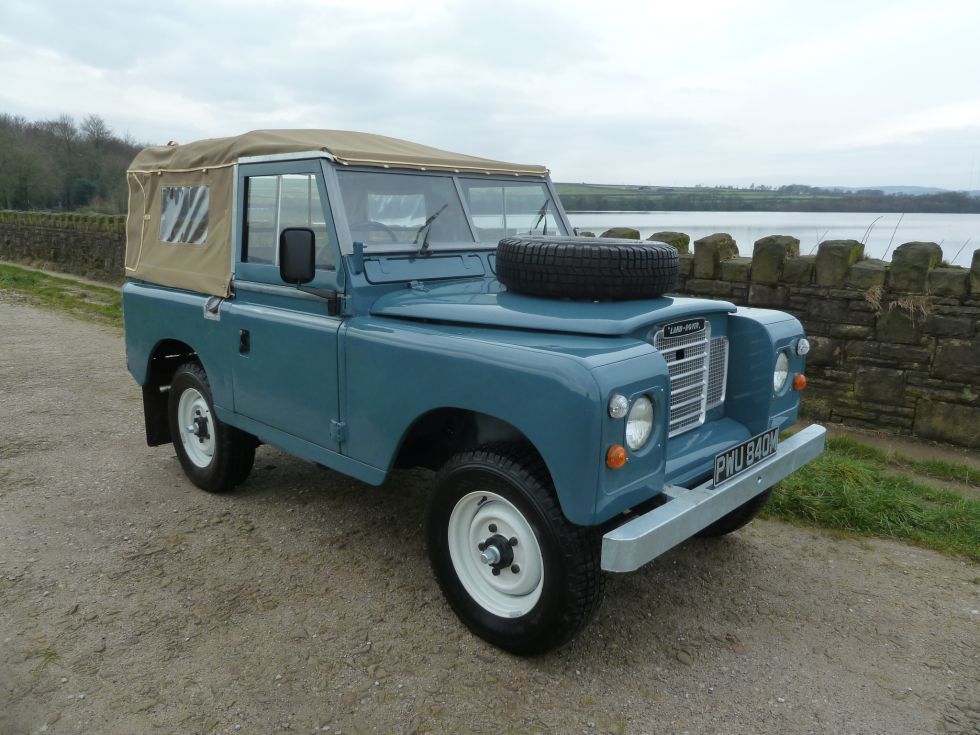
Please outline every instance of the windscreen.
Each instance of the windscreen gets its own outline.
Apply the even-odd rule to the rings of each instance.
[[[504,237],[527,235],[566,235],[567,231],[558,216],[557,209],[547,186],[543,182],[513,181],[462,178],[460,183],[480,241],[496,241]]]
[[[352,238],[363,243],[371,250],[406,250],[406,246],[420,248],[426,240],[430,246],[442,244],[472,244],[474,239],[465,217],[455,184],[450,176],[407,174],[366,171],[337,171],[344,208]]]

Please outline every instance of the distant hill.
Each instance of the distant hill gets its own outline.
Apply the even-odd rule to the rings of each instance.
[[[935,187],[909,186],[876,186],[854,187],[844,187],[835,186],[831,187],[825,187],[831,190],[851,193],[866,190],[882,191],[885,194],[903,194],[916,196],[927,194],[934,194],[950,192],[952,190]],[[980,196],[980,190],[960,190],[961,193],[976,197]]]
[[[736,187],[680,187],[633,185],[616,185],[556,182],[556,188],[567,211],[772,211],[900,213],[980,213],[980,192],[956,192],[925,187],[825,188],[794,184],[774,188],[766,186]]]

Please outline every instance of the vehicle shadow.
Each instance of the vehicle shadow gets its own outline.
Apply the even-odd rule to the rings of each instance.
[[[334,566],[356,566],[366,583],[395,575],[405,583],[403,603],[410,609],[420,595],[461,631],[429,570],[423,532],[433,473],[419,469],[395,471],[383,486],[374,487],[267,448],[261,448],[251,478],[232,495],[211,497],[223,506],[250,516],[259,536],[267,536],[270,544],[285,543],[294,553],[284,558],[278,575],[296,575],[289,565],[294,557],[308,560],[328,574]],[[761,532],[751,527],[720,539],[691,539],[635,573],[605,576],[605,600],[592,623],[563,650],[533,660],[546,669],[549,661],[595,655],[614,647],[625,656],[649,657],[654,650],[686,661],[700,646],[717,645],[737,651],[744,645],[737,632],[756,615],[760,591],[779,588],[774,580],[789,571],[775,568],[756,539]],[[195,492],[185,481],[187,493]]]

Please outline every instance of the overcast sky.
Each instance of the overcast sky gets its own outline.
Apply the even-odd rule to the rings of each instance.
[[[871,0],[805,2],[794,0],[599,2],[511,0],[436,2],[392,0],[314,0],[286,2],[164,0],[159,2],[3,0],[0,4],[0,111],[36,118],[97,113],[116,131],[153,144],[235,134],[256,128],[319,127],[383,133],[465,153],[550,166],[555,180],[650,184],[713,184],[914,185],[980,190],[980,2]]]

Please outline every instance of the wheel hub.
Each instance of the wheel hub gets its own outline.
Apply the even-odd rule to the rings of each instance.
[[[211,424],[211,413],[207,401],[201,392],[195,388],[187,387],[179,396],[177,411],[178,426],[184,427],[179,437],[188,459],[197,467],[204,468],[210,465],[215,452],[215,438]]]
[[[503,569],[512,566],[514,559],[514,553],[512,547],[516,545],[516,538],[509,540],[499,534],[495,534],[479,544],[478,548],[481,552],[480,557],[484,564],[488,564],[497,574]]]
[[[485,609],[496,615],[511,618],[528,613],[539,600],[544,582],[544,562],[536,536],[528,521],[517,507],[502,496],[492,492],[471,492],[460,499],[450,516],[448,529],[449,552],[460,582],[473,599]]]
[[[201,443],[210,438],[210,434],[208,428],[208,423],[207,418],[199,415],[194,417],[192,424],[188,428],[188,432],[196,436]]]

